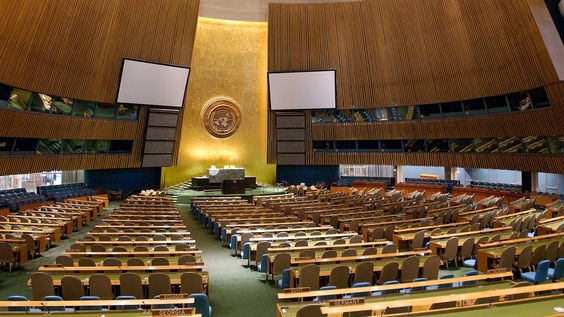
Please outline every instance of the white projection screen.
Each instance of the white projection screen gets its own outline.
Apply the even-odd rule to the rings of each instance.
[[[190,67],[175,66],[125,58],[123,62],[116,102],[121,103],[153,106],[182,107],[186,91],[190,71]]]
[[[290,72],[268,72],[268,81],[270,104],[271,111],[286,110],[332,109],[336,109],[336,70],[330,70],[298,71]]]

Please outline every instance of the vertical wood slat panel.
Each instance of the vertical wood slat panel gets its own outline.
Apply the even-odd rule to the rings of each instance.
[[[103,102],[114,102],[120,74],[122,57],[130,57],[162,63],[189,66],[195,33],[199,6],[199,0],[162,1],[154,0],[111,0],[103,1],[57,0],[40,1],[30,0],[18,0],[0,2],[1,11],[13,13],[4,15],[0,30],[3,47],[0,51],[0,82],[29,90],[73,98]]]

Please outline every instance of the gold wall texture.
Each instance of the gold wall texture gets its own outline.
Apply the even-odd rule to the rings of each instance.
[[[207,170],[212,164],[217,166],[232,165],[246,168],[246,176],[255,176],[259,182],[275,183],[275,166],[266,164],[267,67],[267,23],[238,22],[199,18],[191,64],[191,72],[188,85],[177,166],[162,169],[161,186],[170,186],[187,180],[199,175],[205,175]],[[208,101],[220,97],[232,98],[240,107],[242,114],[242,123],[237,133],[226,139],[214,138],[205,131],[201,122],[201,112]]]

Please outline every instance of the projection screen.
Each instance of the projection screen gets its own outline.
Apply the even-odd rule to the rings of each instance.
[[[186,91],[190,71],[189,67],[176,66],[124,58],[116,101],[118,103],[145,105],[153,106],[182,107]]]
[[[336,70],[330,70],[297,71],[289,72],[268,72],[268,83],[270,103],[270,107],[271,111],[286,110],[330,109],[336,109]]]

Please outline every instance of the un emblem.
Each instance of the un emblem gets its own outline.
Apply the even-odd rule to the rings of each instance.
[[[236,103],[236,102],[228,98],[216,98],[207,102],[202,111],[201,120],[205,131],[212,136],[218,138],[227,138],[235,134],[241,125],[242,120],[240,107]]]

